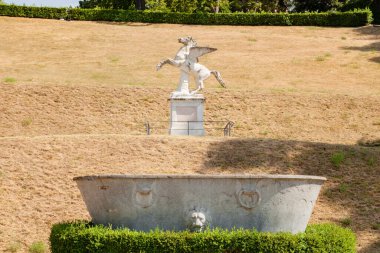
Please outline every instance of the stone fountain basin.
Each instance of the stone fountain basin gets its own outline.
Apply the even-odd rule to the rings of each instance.
[[[166,230],[202,230],[207,226],[212,228],[217,227],[229,229],[235,228],[256,229],[260,231],[278,232],[282,231],[296,233],[305,231],[307,225],[322,185],[327,178],[316,176],[290,175],[149,175],[99,175],[95,176],[74,177],[89,212],[95,224],[110,224],[114,227],[127,227],[134,230],[148,231],[152,229],[159,228]]]

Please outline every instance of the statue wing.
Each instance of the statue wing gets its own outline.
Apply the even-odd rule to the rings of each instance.
[[[217,50],[216,48],[204,47],[191,47],[190,50],[188,57],[191,61],[196,62],[198,62],[198,57],[202,57],[200,56],[213,52]]]

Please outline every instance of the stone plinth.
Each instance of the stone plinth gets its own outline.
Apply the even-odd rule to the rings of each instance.
[[[177,91],[178,92],[173,92],[169,100],[170,102],[170,118],[169,135],[182,135],[201,136],[205,135],[203,120],[204,108],[204,103],[205,99],[203,95],[199,94],[195,94],[191,95],[182,93]]]

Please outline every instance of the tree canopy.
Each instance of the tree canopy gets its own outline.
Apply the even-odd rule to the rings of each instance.
[[[81,8],[94,8],[136,10],[162,11],[165,12],[207,13],[216,13],[220,12],[224,13],[233,12],[323,12],[333,10],[349,10],[366,8],[370,8],[374,14],[375,20],[380,18],[380,0],[80,0],[79,4]],[[0,0],[0,4],[4,1]]]

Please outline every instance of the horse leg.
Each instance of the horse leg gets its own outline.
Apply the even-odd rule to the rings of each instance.
[[[203,90],[204,86],[203,80],[202,80],[198,77],[196,80],[197,85],[197,89],[191,92],[192,95],[197,93],[202,90]]]
[[[162,61],[157,64],[156,69],[157,71],[161,69],[165,64],[169,64],[173,66],[179,67],[181,66],[181,62],[168,58]]]
[[[221,76],[220,72],[219,72],[215,70],[211,70],[210,73],[212,73],[218,81],[222,87],[226,88],[225,82],[223,80]]]

